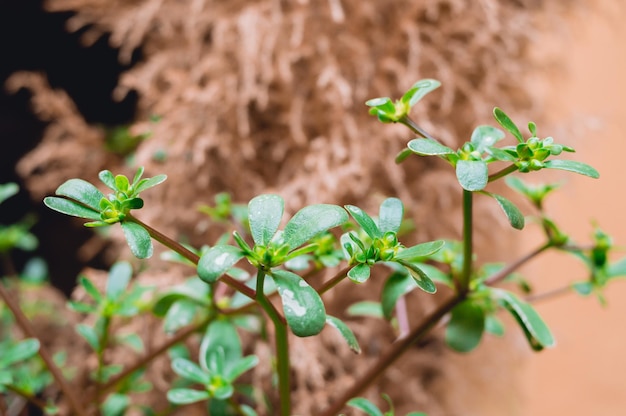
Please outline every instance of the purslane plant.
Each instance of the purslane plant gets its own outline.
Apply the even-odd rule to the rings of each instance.
[[[559,169],[597,178],[599,172],[584,163],[558,158],[564,152],[574,152],[572,148],[555,142],[551,137],[539,138],[535,123],[528,123],[529,137],[525,138],[514,122],[499,108],[494,109],[494,119],[505,131],[492,126],[478,126],[460,149],[449,148],[424,131],[408,116],[412,107],[441,84],[436,80],[419,80],[397,101],[380,97],[365,103],[382,123],[402,123],[417,135],[397,157],[398,164],[411,155],[438,157],[454,168],[463,198],[463,233],[461,241],[437,240],[406,246],[400,242],[404,211],[403,203],[394,197],[383,200],[376,217],[353,205],[339,206],[323,204],[307,206],[295,213],[282,228],[284,205],[282,197],[271,194],[255,196],[246,206],[232,203],[228,196],[216,196],[216,206],[202,208],[216,223],[232,225],[232,233],[201,249],[185,246],[144,223],[131,212],[144,206],[139,194],[165,181],[165,174],[142,180],[144,169],[139,167],[132,182],[125,176],[103,171],[98,177],[113,192],[107,196],[94,185],[79,179],[70,179],[57,189],[56,194],[43,202],[55,211],[89,220],[87,227],[105,226],[120,223],[132,253],[139,258],[150,258],[153,238],[174,252],[169,257],[194,265],[196,274],[183,284],[155,294],[137,287],[127,290],[132,271],[127,263],[118,263],[111,270],[104,295],[85,277],[79,281],[96,304],[71,302],[72,309],[97,317],[95,326],[79,325],[77,329],[99,357],[94,376],[95,389],[77,404],[69,397],[74,414],[85,415],[96,406],[106,415],[122,414],[131,404],[130,379],[142,377],[140,371],[154,359],[170,350],[172,371],[180,377],[166,395],[173,407],[204,401],[213,414],[253,415],[260,396],[245,386],[246,372],[258,364],[257,356],[244,356],[238,331],[244,330],[273,335],[277,393],[263,392],[277,408],[267,411],[286,416],[291,413],[291,393],[288,332],[300,337],[317,336],[327,325],[337,330],[355,353],[361,350],[347,323],[326,314],[323,295],[344,279],[366,285],[374,267],[385,280],[379,302],[367,302],[368,315],[396,321],[403,335],[382,354],[377,363],[366,371],[322,413],[326,416],[337,416],[347,404],[371,415],[383,414],[371,401],[356,397],[446,316],[445,341],[454,351],[469,352],[479,344],[485,332],[501,336],[505,329],[498,315],[503,310],[511,314],[535,351],[554,345],[554,337],[530,302],[572,289],[583,295],[594,293],[602,300],[602,290],[612,278],[626,275],[626,261],[611,262],[609,252],[614,249],[610,236],[597,229],[592,245],[584,246],[572,241],[545,212],[543,201],[557,185],[529,185],[513,173],[529,174],[544,169]],[[536,211],[534,220],[544,230],[545,242],[536,249],[509,264],[480,264],[473,250],[474,196],[494,198],[513,228],[522,230],[526,218],[510,199],[486,190],[490,183],[505,178],[509,186],[527,198]],[[529,294],[530,284],[516,273],[518,268],[550,248],[570,252],[589,266],[589,278],[546,294]],[[116,337],[109,333],[113,318],[129,317],[148,309],[164,320],[164,330],[173,336],[151,352],[143,352],[140,340]],[[428,294],[435,293],[439,287],[448,286],[449,297],[434,311],[413,324],[406,315],[405,295],[418,288]],[[135,363],[124,368],[105,361],[105,352],[119,342],[131,345],[142,355]],[[201,337],[199,352],[188,352],[180,342],[196,334]],[[338,268],[334,277],[320,283],[311,278],[327,268]],[[507,131],[517,143],[500,147]],[[136,304],[142,296],[152,300],[139,302],[152,307],[141,309]],[[521,293],[514,291],[506,282],[520,285]]]

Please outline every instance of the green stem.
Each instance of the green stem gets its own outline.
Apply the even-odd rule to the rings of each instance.
[[[321,414],[323,416],[335,416],[340,414],[348,400],[361,394],[376,378],[382,374],[404,353],[416,342],[423,338],[438,322],[458,304],[465,299],[465,293],[458,293],[436,309],[405,337],[395,342],[383,356],[379,359],[377,363],[357,379],[356,383],[335,400],[331,407]]]
[[[463,190],[463,264],[462,273],[458,282],[458,289],[460,293],[464,293],[468,292],[472,272],[473,254],[473,194],[471,191]]]
[[[435,140],[434,138],[425,131],[411,119],[406,115],[405,116],[401,118],[401,119],[397,121],[406,126],[412,131],[421,137],[433,140]]]
[[[264,310],[272,321],[275,328],[275,339],[276,349],[277,369],[279,389],[280,416],[290,416],[291,407],[290,398],[291,389],[290,382],[290,371],[287,326],[283,318],[264,294],[264,282],[266,274],[264,270],[259,269],[257,275],[256,299],[259,304]]]
[[[127,220],[137,223],[146,229],[152,238],[184,257],[196,265],[198,264],[200,257],[176,241],[161,233],[157,230],[144,223],[135,217],[129,214]],[[241,293],[251,299],[255,299],[255,295],[254,291],[242,283],[227,275],[223,275],[220,280]]]
[[[488,182],[492,182],[518,170],[517,166],[515,165],[511,165],[503,169],[488,176]]]
[[[27,392],[15,386],[11,385],[4,385],[5,388],[20,396],[37,407],[42,410],[48,405],[41,400]],[[0,406],[0,410],[2,410],[2,406]],[[5,413],[0,413],[3,414]]]
[[[111,321],[111,317],[102,317],[103,321],[102,326],[102,336],[99,341],[99,349],[97,352],[98,365],[97,372],[97,384],[101,384],[103,370],[105,365],[104,356],[105,350],[109,340],[109,330]]]
[[[317,291],[321,295],[334,287],[343,280],[347,277],[347,274],[351,267],[346,267],[341,270],[332,278],[323,284]]]

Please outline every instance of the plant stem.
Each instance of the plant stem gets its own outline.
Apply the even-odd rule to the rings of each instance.
[[[74,414],[81,416],[87,415],[81,403],[75,395],[72,387],[70,386],[60,370],[53,361],[52,357],[44,345],[40,343],[39,351],[38,352],[63,394],[67,397],[70,406]],[[18,325],[26,337],[39,339],[33,327],[28,319],[24,314],[14,299],[0,282],[0,297],[6,304],[13,314]]]
[[[113,388],[131,374],[145,366],[165,352],[173,346],[183,341],[194,333],[206,326],[214,318],[213,314],[209,316],[197,323],[189,326],[180,331],[174,336],[166,341],[158,347],[147,354],[128,367],[122,372],[105,383],[101,385],[98,393],[101,395],[105,395]],[[88,401],[94,400],[91,396]]]
[[[501,270],[488,278],[485,282],[486,285],[494,285],[500,282],[505,279],[505,278],[524,264],[532,259],[541,253],[554,246],[549,242],[547,243],[541,246],[521,257],[515,261],[511,263]]]
[[[264,293],[264,282],[266,274],[264,270],[259,269],[257,275],[256,299],[259,304],[265,311],[274,324],[275,330],[275,336],[277,368],[279,390],[280,416],[290,416],[291,403],[290,398],[291,389],[290,382],[290,370],[287,327],[283,317],[278,312],[273,305],[267,298]]]
[[[488,176],[488,182],[492,182],[505,176],[513,172],[517,171],[517,169],[518,169],[516,165],[511,165],[505,168]]]
[[[545,292],[527,296],[525,300],[530,303],[535,303],[539,301],[543,301],[551,298],[559,296],[564,294],[571,293],[572,287],[571,285],[567,285],[562,287],[558,288]]]
[[[348,400],[359,395],[379,376],[416,342],[429,332],[437,323],[459,303],[465,298],[465,294],[458,293],[440,306],[428,316],[404,338],[399,340],[391,346],[389,350],[381,357],[375,365],[358,378],[357,382],[340,396],[329,408],[320,415],[324,416],[336,416],[341,412]]]
[[[468,292],[472,272],[473,254],[473,194],[471,191],[463,190],[463,264],[462,273],[458,282],[458,289],[460,293],[464,293]]]
[[[11,391],[16,394],[20,396],[40,409],[44,410],[47,404],[38,398],[32,395],[27,392],[22,390],[17,387],[10,385],[5,385],[6,389]],[[0,405],[0,411],[2,408]]]
[[[196,265],[198,264],[200,257],[176,241],[161,233],[157,230],[144,223],[135,217],[129,214],[126,220],[137,223],[146,229],[152,238],[184,257]],[[220,280],[251,299],[255,299],[255,295],[254,291],[240,282],[227,275],[223,275]]]
[[[334,287],[343,280],[346,276],[351,267],[345,267],[338,272],[335,276],[328,281],[323,284],[317,291],[321,295]]]
[[[412,131],[418,135],[424,138],[435,140],[433,137],[426,132],[411,119],[406,115],[401,119],[398,121],[403,124],[409,128]]]
[[[109,330],[111,321],[111,317],[106,316],[102,317],[103,321],[102,326],[102,336],[99,341],[99,351],[97,351],[98,368],[97,369],[97,379],[96,384],[100,385],[101,383],[103,371],[105,365],[104,356],[105,350],[109,341]]]

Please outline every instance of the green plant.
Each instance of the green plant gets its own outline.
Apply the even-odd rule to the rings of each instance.
[[[394,313],[401,316],[403,296],[418,288],[429,294],[447,286],[448,299],[418,323],[395,321],[405,335],[387,349],[376,362],[322,414],[335,416],[348,404],[373,416],[383,414],[371,401],[355,397],[446,316],[445,342],[455,351],[468,352],[477,347],[485,332],[501,336],[505,328],[498,317],[501,310],[511,314],[535,351],[555,345],[553,335],[531,304],[531,300],[573,289],[584,295],[596,292],[598,297],[611,279],[626,275],[626,261],[609,262],[612,240],[598,229],[591,247],[575,243],[544,210],[543,200],[558,186],[527,184],[512,173],[530,174],[543,169],[561,169],[597,179],[598,171],[583,163],[558,158],[564,152],[574,152],[570,147],[555,143],[552,138],[538,138],[536,124],[528,123],[529,137],[525,138],[512,120],[499,108],[494,109],[495,121],[515,138],[515,145],[498,146],[505,138],[505,132],[493,126],[478,126],[460,149],[447,148],[409,118],[411,108],[440,84],[434,80],[418,81],[399,101],[379,97],[367,102],[371,113],[384,123],[402,123],[417,135],[397,157],[398,163],[413,155],[441,158],[454,169],[462,192],[463,240],[434,240],[408,246],[401,244],[404,207],[397,197],[383,200],[376,218],[357,206],[313,205],[302,208],[281,228],[285,200],[274,194],[256,196],[245,206],[234,204],[226,194],[216,197],[216,206],[201,208],[213,221],[231,226],[232,233],[201,249],[185,246],[142,222],[131,211],[144,207],[140,193],[165,181],[165,174],[142,180],[143,168],[138,169],[132,182],[125,176],[102,171],[98,177],[113,193],[106,196],[91,183],[72,178],[58,188],[55,196],[44,199],[45,204],[56,211],[89,220],[87,227],[109,226],[119,222],[133,255],[147,259],[153,254],[152,238],[172,250],[166,257],[195,266],[195,274],[182,284],[156,293],[129,283],[133,271],[127,263],[118,263],[111,269],[104,295],[86,277],[78,280],[94,303],[70,302],[70,307],[95,319],[94,326],[80,325],[76,328],[99,357],[93,378],[96,388],[81,400],[72,399],[64,381],[55,375],[75,414],[84,415],[97,406],[107,415],[122,414],[130,405],[133,391],[127,381],[141,378],[140,371],[158,357],[170,351],[172,371],[180,377],[166,395],[173,407],[205,401],[212,414],[253,415],[260,396],[266,398],[273,414],[291,414],[289,332],[300,337],[316,336],[326,325],[337,329],[353,352],[361,349],[347,323],[327,314],[322,296],[346,278],[357,284],[366,284],[374,267],[386,276],[379,302],[367,301],[352,305],[348,311],[393,321]],[[542,229],[546,242],[510,264],[480,264],[473,250],[474,198],[484,196],[494,199],[513,228],[524,229],[525,217],[510,199],[486,190],[489,184],[506,177],[508,185],[528,199],[536,211],[535,220]],[[518,268],[548,249],[566,251],[583,260],[590,270],[589,278],[552,293],[522,296],[501,284],[506,281],[518,284],[524,295],[531,290],[528,281],[516,274]],[[274,335],[276,392],[251,393],[258,387],[246,385],[246,373],[259,362],[255,355],[244,356],[239,331],[253,331],[263,340],[269,333]],[[174,336],[149,352],[144,352],[139,339],[115,336],[110,330],[113,319],[127,319],[149,311],[164,320],[164,330]],[[105,360],[106,352],[122,342],[144,354],[125,368]],[[328,268],[337,268],[335,276],[318,285],[310,278]],[[197,335],[201,340],[197,355],[184,348],[182,342]],[[28,321],[19,324],[28,336]],[[12,313],[19,315],[19,307],[11,306]],[[155,411],[143,408],[145,415]]]

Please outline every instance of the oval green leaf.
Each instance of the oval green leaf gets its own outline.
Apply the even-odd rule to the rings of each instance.
[[[36,338],[30,338],[21,341],[5,349],[0,357],[0,369],[3,369],[12,364],[29,358],[35,355],[39,351],[40,343]]]
[[[240,359],[233,363],[224,373],[224,377],[227,382],[231,383],[237,379],[237,378],[257,365],[259,361],[258,357],[254,355],[250,355]]]
[[[501,301],[504,306],[516,319],[522,328],[531,346],[535,350],[541,350],[546,347],[551,347],[555,345],[554,339],[548,327],[531,305],[522,301],[512,293],[502,290],[493,289],[497,298]]]
[[[494,194],[488,192],[484,192],[484,194],[493,197],[498,203],[500,207],[506,215],[509,222],[512,227],[519,230],[523,229],[525,225],[525,219],[523,215],[516,205],[506,198],[500,195]]]
[[[512,134],[520,143],[524,142],[523,137],[519,129],[515,124],[508,116],[505,112],[496,106],[493,111],[493,115],[496,120],[501,126]]]
[[[362,283],[368,280],[370,276],[370,266],[366,264],[358,264],[350,269],[347,274],[348,278],[352,281],[356,283]]]
[[[394,260],[399,260],[414,261],[431,255],[439,251],[445,245],[445,241],[441,240],[438,240],[430,242],[422,243],[408,248],[404,248],[397,253],[394,257]]]
[[[381,238],[383,235],[381,231],[375,222],[366,212],[362,210],[358,207],[351,205],[346,205],[345,208],[355,220],[372,239]]]
[[[174,359],[171,365],[174,372],[180,376],[186,379],[202,385],[205,385],[209,383],[211,378],[209,374],[201,369],[198,365],[187,359],[178,357]]]
[[[136,195],[143,191],[158,185],[164,182],[167,178],[167,176],[163,174],[149,178],[141,179],[134,190],[134,194]]]
[[[483,125],[475,128],[473,132],[471,137],[471,141],[475,146],[476,150],[482,154],[487,148],[492,146],[496,143],[504,138],[505,136],[504,132],[494,127],[487,125]]]
[[[100,352],[100,343],[98,335],[93,327],[89,326],[85,324],[76,324],[76,330],[87,342],[95,352]]]
[[[414,105],[418,102],[426,95],[441,86],[441,84],[439,81],[432,79],[422,79],[424,80],[417,81],[412,87],[402,98],[403,103],[408,101],[410,107]]]
[[[213,283],[224,274],[240,260],[243,256],[242,250],[236,247],[225,245],[218,245],[213,247],[203,254],[199,260],[197,268],[198,276],[204,281],[208,283]]]
[[[101,220],[100,212],[99,210],[95,210],[68,199],[56,197],[46,197],[43,202],[49,208],[61,213],[72,216],[82,218],[93,220]]]
[[[344,209],[336,205],[320,204],[305,207],[297,212],[289,221],[286,225],[283,232],[284,242],[293,250],[308,241],[315,236],[329,229],[340,225],[348,221],[348,216]]]
[[[224,367],[227,372],[232,365],[242,357],[242,348],[240,339],[235,326],[232,322],[220,319],[211,322],[206,331],[201,342],[199,355],[201,367],[206,370],[210,367],[211,357],[224,356]]]
[[[153,247],[150,235],[146,229],[140,225],[132,222],[124,221],[121,224],[127,242],[133,254],[139,259],[143,259],[151,257],[153,253]]]
[[[133,273],[132,266],[127,262],[117,262],[111,267],[106,284],[106,294],[107,298],[114,300],[121,296],[127,287]]]
[[[348,307],[346,311],[348,315],[353,316],[379,318],[383,317],[381,305],[379,302],[369,301],[361,301],[353,304]]]
[[[248,205],[249,223],[253,239],[256,245],[260,245],[267,246],[270,241],[278,229],[283,215],[284,205],[284,200],[280,196],[272,194],[264,194],[253,198]]]
[[[303,279],[299,276],[291,272],[283,270],[275,270],[271,275],[276,285],[281,299],[286,320],[293,333],[297,336],[304,337],[315,335],[321,332],[326,322],[326,316],[324,304],[318,293]]]
[[[488,184],[488,168],[486,162],[479,160],[475,161],[465,160],[458,160],[456,167],[456,175],[459,182],[463,188],[468,191],[480,191]]]
[[[349,406],[353,407],[364,412],[369,416],[383,416],[383,413],[379,410],[375,404],[364,398],[358,397],[349,400],[346,404]]]
[[[445,341],[449,347],[458,352],[469,352],[475,348],[479,343],[485,328],[485,313],[483,308],[469,300],[465,300],[452,309],[451,318],[446,328],[445,337]]]
[[[0,204],[5,201],[5,200],[18,193],[19,190],[19,186],[15,183],[11,182],[3,184],[0,184]]]
[[[547,168],[563,170],[572,172],[576,173],[596,179],[599,178],[599,172],[594,168],[584,163],[575,161],[567,160],[549,160],[544,163],[544,167]]]
[[[417,284],[408,272],[395,272],[386,280],[381,293],[381,304],[383,315],[387,320],[391,319],[396,304],[399,298],[417,288]]]
[[[379,210],[379,228],[382,233],[390,232],[397,232],[399,229],[402,221],[404,208],[401,200],[397,198],[387,198],[382,203]]]
[[[420,289],[426,292],[431,294],[436,293],[437,289],[435,284],[425,272],[421,268],[414,264],[407,261],[402,260],[398,260],[398,264],[399,263],[406,267],[410,274],[413,278]]]
[[[56,195],[63,196],[77,201],[99,212],[100,199],[104,198],[104,194],[93,185],[90,183],[81,179],[70,179],[59,186],[55,192]]]
[[[179,388],[175,389],[172,389],[167,392],[167,397],[168,401],[174,404],[182,405],[189,404],[201,401],[207,400],[212,397],[210,395],[207,391],[200,391],[191,389],[183,388]]]
[[[341,320],[333,316],[327,315],[326,318],[326,323],[337,330],[347,343],[350,349],[357,354],[361,354],[361,349],[355,336],[351,329]]]
[[[423,138],[418,138],[410,141],[407,146],[413,152],[419,155],[426,156],[432,156],[436,155],[439,156],[446,155],[455,154],[454,150],[448,147],[443,145],[435,140],[431,139]]]
[[[115,184],[115,178],[111,171],[107,170],[104,170],[99,172],[99,179],[110,189],[114,191],[116,191],[117,190]]]
[[[187,325],[191,324],[198,313],[198,304],[195,302],[187,298],[183,298],[173,303],[165,315],[164,324],[164,331],[169,334],[176,332],[179,329]]]

